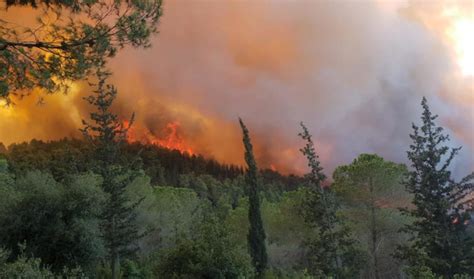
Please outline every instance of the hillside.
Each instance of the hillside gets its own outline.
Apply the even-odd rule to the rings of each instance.
[[[158,145],[135,143],[124,143],[121,148],[121,162],[125,165],[131,165],[135,169],[143,169],[150,178],[153,185],[171,186],[180,187],[180,176],[192,174],[196,176],[209,175],[220,181],[231,180],[243,175],[244,170],[241,166],[222,164],[203,155],[190,154],[176,150],[171,150]],[[2,150],[9,162],[10,171],[18,173],[33,169],[50,172],[56,180],[60,181],[71,175],[82,173],[93,169],[92,149],[91,145],[81,140],[64,138],[56,141],[48,141],[32,140],[28,142],[13,144]],[[302,178],[294,175],[283,175],[276,171],[266,169],[259,171],[265,184],[277,185],[278,191],[287,191],[296,189],[302,182]]]

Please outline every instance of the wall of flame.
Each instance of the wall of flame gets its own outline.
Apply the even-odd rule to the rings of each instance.
[[[243,164],[243,152],[237,118],[241,116],[250,128],[260,166],[287,172],[303,173],[306,164],[299,154],[298,123],[303,120],[313,133],[324,166],[330,170],[342,163],[348,163],[361,152],[376,152],[389,159],[404,163],[411,123],[419,119],[421,96],[427,96],[442,122],[454,136],[452,145],[465,145],[463,154],[455,167],[455,173],[462,173],[474,167],[472,153],[474,146],[474,79],[469,67],[472,55],[462,48],[464,37],[474,34],[470,23],[474,21],[472,1],[309,1],[191,1],[178,0],[166,2],[159,35],[153,40],[153,47],[145,50],[126,49],[109,63],[115,74],[111,81],[118,86],[120,96],[114,109],[126,120],[133,111],[137,115],[130,139],[156,143],[194,153],[201,153],[227,163]],[[0,109],[0,141],[8,144],[33,138],[54,139],[66,136],[79,136],[78,129],[89,110],[82,98],[90,91],[85,84],[76,83],[71,94],[46,96],[44,105],[37,105],[38,91],[12,107]],[[0,12],[2,18],[25,18],[32,12],[26,8]]]

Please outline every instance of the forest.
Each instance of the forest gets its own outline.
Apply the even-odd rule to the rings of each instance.
[[[113,109],[120,91],[110,81],[114,71],[107,62],[125,47],[150,47],[150,37],[158,32],[157,24],[163,13],[161,0],[108,1],[104,0],[6,0],[7,9],[17,7],[53,13],[58,19],[84,17],[84,21],[40,21],[37,29],[11,27],[7,20],[0,19],[0,97],[5,106],[20,107],[24,98],[32,98],[36,89],[51,94],[67,93],[72,81],[88,81],[88,86],[82,101],[90,113],[81,117],[80,137],[45,140],[34,139],[0,146],[0,278],[315,278],[398,278],[429,279],[449,278],[466,279],[474,277],[474,172],[460,179],[452,174],[452,167],[462,149],[454,146],[427,98],[422,97],[419,117],[413,120],[409,144],[402,151],[408,164],[390,161],[377,154],[364,153],[329,173],[321,161],[317,134],[311,131],[303,118],[298,133],[292,136],[300,139],[299,154],[307,163],[306,174],[286,174],[274,169],[260,167],[254,152],[254,136],[257,132],[244,115],[233,122],[240,133],[245,165],[222,163],[206,154],[196,154],[156,144],[129,140],[128,133],[135,126],[134,115],[124,115]]]

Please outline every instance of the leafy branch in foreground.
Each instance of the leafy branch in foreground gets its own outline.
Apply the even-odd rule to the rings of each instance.
[[[21,97],[30,94],[30,89],[35,88],[45,89],[49,93],[60,91],[67,92],[71,81],[83,79],[93,72],[95,68],[102,66],[107,59],[114,56],[118,50],[127,45],[135,47],[142,46],[146,47],[150,46],[150,35],[157,32],[157,24],[162,12],[162,0],[113,1],[109,0],[76,0],[72,1],[60,0],[53,1],[17,0],[9,0],[6,5],[30,5],[38,8],[31,11],[38,14],[36,26],[24,27],[17,23],[0,19],[0,99],[5,100],[8,104],[12,102],[11,96],[17,95]]]

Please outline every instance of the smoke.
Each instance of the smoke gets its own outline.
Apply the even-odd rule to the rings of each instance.
[[[109,64],[114,72],[112,80],[119,90],[119,100],[115,109],[126,118],[135,111],[137,126],[159,136],[166,124],[178,121],[181,135],[192,150],[228,163],[243,163],[243,151],[237,118],[241,117],[249,127],[260,166],[267,167],[273,165],[280,171],[302,173],[305,169],[305,162],[298,150],[302,143],[297,136],[300,121],[304,121],[312,133],[324,167],[329,174],[337,165],[348,163],[360,153],[374,152],[396,162],[405,162],[412,121],[419,122],[421,96],[427,96],[434,112],[440,114],[440,124],[447,126],[453,137],[452,146],[464,145],[463,154],[453,167],[457,175],[473,169],[474,126],[473,109],[473,79],[460,74],[452,44],[444,32],[450,21],[442,16],[447,4],[443,2],[424,4],[408,2],[291,1],[177,1],[166,1],[159,35],[153,40],[153,47],[146,50],[126,49]],[[86,86],[80,85],[81,91],[70,96],[55,96],[46,100],[47,104],[39,109],[22,100],[15,109],[29,116],[27,124],[15,125],[19,118],[0,120],[0,139],[8,143],[33,138],[52,138],[75,134],[88,109],[79,96],[86,93]],[[449,2],[456,7],[473,7],[469,2]],[[5,136],[5,131],[14,127],[13,134]]]

